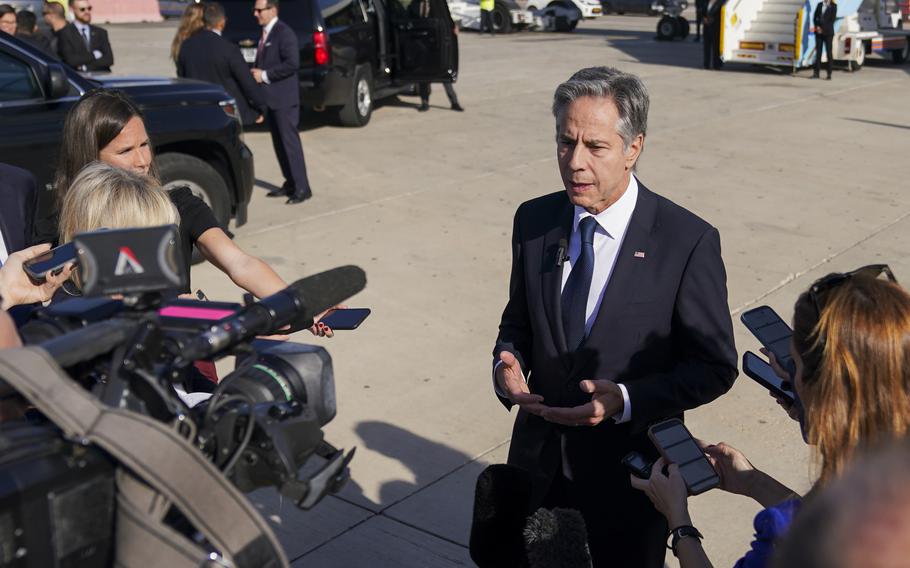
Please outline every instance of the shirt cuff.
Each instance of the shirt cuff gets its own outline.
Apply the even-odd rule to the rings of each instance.
[[[504,363],[499,359],[494,366],[492,374],[493,385],[495,394],[501,398],[509,399],[509,396],[503,392],[498,383],[496,379],[496,370]],[[522,377],[525,382],[527,382],[527,380],[522,370]]]
[[[270,84],[270,82],[267,75],[267,72],[263,70],[261,74],[262,82],[266,84]]]
[[[630,400],[627,389],[622,383],[617,383],[618,387],[619,387],[623,397],[623,411],[617,414],[612,417],[615,423],[619,424],[629,422],[631,418],[631,407]]]

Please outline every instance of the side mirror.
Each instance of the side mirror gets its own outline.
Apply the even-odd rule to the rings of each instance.
[[[47,95],[47,99],[58,99],[67,95],[70,90],[70,85],[66,74],[61,64],[55,63],[48,64]]]

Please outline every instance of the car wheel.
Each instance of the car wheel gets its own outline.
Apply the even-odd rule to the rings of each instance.
[[[339,120],[343,126],[360,127],[364,126],[369,122],[373,106],[371,76],[368,69],[361,67],[355,73],[349,100],[339,111]]]
[[[897,64],[901,64],[910,59],[910,39],[905,44],[905,46],[901,49],[891,51],[893,63]]]
[[[657,39],[663,41],[671,40],[676,34],[676,23],[674,18],[664,15],[659,21],[657,25]]]
[[[685,39],[689,35],[690,27],[688,20],[681,16],[676,17],[677,27],[677,34],[680,39]]]
[[[512,30],[511,14],[509,10],[505,5],[497,3],[492,14],[492,22],[493,30],[497,33],[509,34]]]
[[[226,183],[219,173],[210,165],[201,159],[185,154],[172,152],[163,154],[156,157],[160,178],[164,189],[174,189],[185,186],[189,187],[192,193],[204,201],[212,210],[215,217],[223,228],[227,228],[230,220],[231,203]],[[205,260],[194,246],[191,262],[197,264]]]

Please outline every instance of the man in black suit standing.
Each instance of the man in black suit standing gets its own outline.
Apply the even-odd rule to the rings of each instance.
[[[69,6],[74,15],[75,19],[57,32],[57,50],[61,59],[70,66],[80,71],[101,72],[110,72],[114,60],[107,33],[104,29],[91,24],[92,14],[92,6],[88,0],[69,0]]]
[[[512,243],[513,255],[509,300],[503,313],[494,353],[494,390],[506,408],[519,405],[507,461],[530,472],[533,480],[533,511],[539,506],[574,508],[584,516],[595,567],[662,568],[668,531],[667,523],[642,493],[633,489],[621,459],[633,450],[655,459],[656,451],[646,435],[648,426],[713,400],[731,387],[738,370],[718,231],[694,214],[650,191],[632,175],[644,145],[649,103],[646,88],[636,76],[605,67],[582,69],[556,89],[553,106],[557,129],[557,159],[565,190],[524,202],[515,214]]]
[[[39,30],[37,24],[37,17],[33,12],[26,10],[20,10],[16,15],[17,25],[16,37],[32,45],[45,53],[56,57],[56,53],[53,50],[50,39]]]
[[[267,117],[273,144],[285,182],[280,189],[272,191],[267,195],[271,197],[288,196],[287,204],[301,203],[312,196],[307,176],[303,150],[297,127],[300,112],[299,101],[299,49],[296,34],[292,28],[278,19],[279,0],[255,0],[253,13],[263,30],[258,46],[255,65],[251,72],[256,81],[264,86],[267,104]]]
[[[721,30],[723,23],[721,17],[721,10],[726,0],[709,0],[705,9],[703,19],[704,28],[703,49],[703,65],[705,69],[713,69],[717,70],[721,69],[723,64],[720,56],[722,48],[720,44]]]
[[[206,81],[220,85],[236,100],[242,121],[246,125],[263,122],[266,109],[265,96],[262,88],[253,78],[247,65],[244,61],[238,46],[221,37],[226,24],[226,16],[223,8],[218,2],[207,2],[203,13],[204,29],[186,39],[182,45],[177,60],[177,76]]]
[[[822,54],[822,48],[826,50],[827,59],[826,66],[826,80],[831,80],[833,60],[833,54],[832,50],[833,46],[834,27],[837,11],[837,5],[831,0],[824,0],[818,3],[814,12],[813,19],[814,30],[816,39],[816,58],[814,66],[814,72],[812,78],[819,78]]]
[[[0,163],[0,265],[4,264],[9,254],[24,249],[32,244],[33,234],[33,225],[37,195],[36,181],[33,175],[26,170],[13,166]]]

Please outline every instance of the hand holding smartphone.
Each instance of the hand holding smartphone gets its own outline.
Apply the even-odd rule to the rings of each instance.
[[[746,375],[754,380],[767,389],[776,396],[785,400],[791,405],[795,402],[795,398],[790,381],[786,381],[777,375],[769,363],[765,362],[761,357],[750,351],[746,351],[743,355],[742,362],[743,371]]]
[[[677,419],[672,419],[667,421],[653,425],[648,432],[649,437],[663,457],[669,462],[677,464],[690,495],[696,495],[718,486],[720,482],[720,478],[705,455],[683,423]]]
[[[336,308],[328,312],[320,321],[334,331],[341,330],[352,330],[357,329],[364,320],[370,315],[371,311],[369,308]]]
[[[53,275],[60,274],[67,264],[75,262],[77,258],[74,242],[70,242],[52,249],[41,255],[23,263],[23,269],[32,281],[39,284],[45,282],[49,274]]]
[[[746,327],[760,342],[768,351],[774,355],[778,363],[787,371],[791,378],[795,375],[795,364],[790,355],[790,343],[792,335],[792,331],[788,324],[769,306],[761,306],[744,312],[741,316],[741,321]]]

